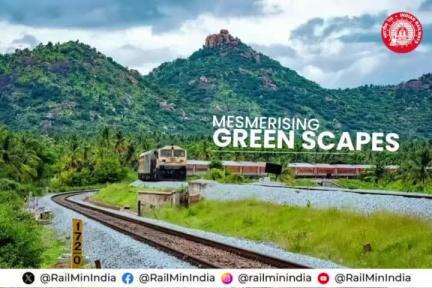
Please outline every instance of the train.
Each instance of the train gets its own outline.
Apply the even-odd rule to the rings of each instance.
[[[154,149],[143,153],[139,155],[138,164],[138,178],[143,181],[177,180],[182,181],[186,180],[187,170],[187,155],[186,150],[178,146],[170,145],[158,149]]]
[[[138,161],[138,178],[143,181],[176,180],[184,181],[187,176],[205,174],[209,169],[210,161],[198,160],[188,160],[186,150],[178,146],[172,145],[148,151],[141,154]],[[300,178],[356,178],[368,170],[373,169],[373,165],[353,164],[335,164],[313,163],[289,163],[285,169],[291,170],[294,176]],[[261,177],[268,175],[265,162],[237,161],[221,161],[223,168],[233,174]],[[394,172],[398,170],[399,166],[385,166],[386,172]]]

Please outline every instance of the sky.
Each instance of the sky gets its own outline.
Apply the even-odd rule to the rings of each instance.
[[[230,33],[255,49],[279,61],[283,65],[296,71],[301,75],[328,88],[346,88],[369,84],[387,85],[399,83],[432,72],[432,0],[350,0],[215,0],[211,1],[187,0],[44,0],[34,1],[0,0],[0,53],[12,53],[16,49],[31,48],[41,43],[77,40],[92,46],[123,65],[146,74],[164,62],[186,57],[203,46],[205,37],[222,29],[228,29]],[[415,51],[405,54],[397,54],[387,49],[382,42],[380,34],[381,25],[387,16],[398,11],[412,12],[423,25],[424,35],[422,43]]]

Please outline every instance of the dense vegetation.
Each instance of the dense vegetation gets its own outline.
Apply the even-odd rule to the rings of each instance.
[[[42,240],[36,221],[27,213],[21,210],[22,201],[14,191],[0,191],[0,268],[17,267],[17,268],[26,267],[40,267],[41,259],[43,251]]]
[[[51,232],[39,226],[31,215],[23,209],[25,199],[29,194],[40,195],[43,191],[49,179],[53,174],[52,166],[56,160],[56,156],[53,150],[48,148],[51,144],[48,139],[24,133],[14,133],[4,128],[0,128],[0,268],[9,268],[40,267],[45,265],[52,264],[51,249],[58,249],[59,243],[55,238],[46,236]],[[44,237],[41,232],[46,232]]]
[[[118,133],[114,135],[109,135],[109,129],[102,130],[99,137],[89,141],[80,142],[73,136],[69,138],[56,139],[24,133],[13,132],[0,126],[0,268],[23,268],[28,267],[35,268],[48,266],[56,263],[58,255],[62,253],[63,244],[57,240],[52,231],[39,225],[30,213],[25,210],[26,202],[29,195],[40,195],[50,189],[62,190],[69,187],[104,183],[118,181],[127,177],[128,168],[135,159],[135,152],[128,150],[128,142]]]
[[[84,143],[80,143],[77,137],[73,136],[67,140],[66,146],[59,158],[57,166],[58,174],[52,179],[51,183],[53,187],[58,188],[66,185],[71,187],[78,186],[86,186],[100,183],[115,182],[120,181],[126,177],[128,172],[128,167],[130,168],[135,159],[135,147],[129,140],[125,138],[121,131],[116,132],[113,136],[109,128],[105,128],[100,135],[93,140]]]

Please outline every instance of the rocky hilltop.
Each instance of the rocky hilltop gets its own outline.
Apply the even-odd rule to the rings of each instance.
[[[413,89],[418,91],[421,90],[427,90],[432,91],[432,74],[430,73],[424,75],[417,79],[413,79],[402,83],[397,87],[404,89]]]
[[[240,42],[240,39],[234,37],[230,34],[228,30],[224,29],[221,29],[219,33],[215,34],[212,34],[206,37],[204,47],[211,48],[217,47],[224,46],[224,45],[233,47],[237,46]]]

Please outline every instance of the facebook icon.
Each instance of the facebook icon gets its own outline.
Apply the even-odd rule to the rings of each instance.
[[[127,284],[131,284],[133,282],[134,278],[132,274],[128,272],[126,274],[125,272],[122,276],[122,279],[123,283]]]

